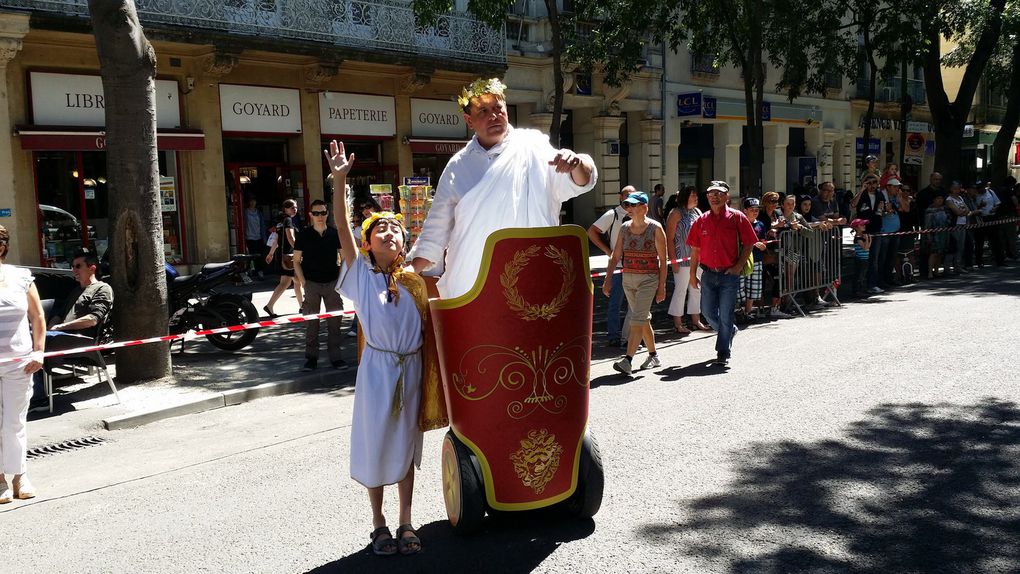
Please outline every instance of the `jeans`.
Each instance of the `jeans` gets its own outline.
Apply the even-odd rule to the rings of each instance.
[[[622,273],[616,273],[611,276],[613,282],[608,304],[606,321],[607,325],[607,336],[610,341],[621,340],[621,325],[622,321],[621,314],[621,308],[624,300],[623,279]]]
[[[874,237],[872,243],[869,253],[869,260],[867,284],[868,288],[878,287],[880,281],[883,281],[885,272],[882,268],[886,258],[887,250],[890,248],[889,243],[890,237],[881,236],[883,237]]]
[[[740,276],[721,273],[705,269],[701,281],[701,305],[702,315],[717,333],[716,350],[718,358],[730,358],[732,340],[737,331],[734,321],[734,314],[740,282]]]

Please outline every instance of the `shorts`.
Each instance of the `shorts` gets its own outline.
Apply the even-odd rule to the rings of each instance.
[[[741,276],[741,293],[744,299],[757,300],[761,299],[763,282],[762,278],[763,270],[763,264],[759,261],[755,261],[753,267],[753,273],[749,276]]]
[[[649,323],[651,319],[651,308],[658,286],[658,274],[638,273],[631,273],[623,272],[623,290],[628,304],[627,323]]]

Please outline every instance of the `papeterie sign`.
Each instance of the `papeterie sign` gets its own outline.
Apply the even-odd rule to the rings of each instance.
[[[395,102],[393,97],[346,93],[324,92],[319,94],[320,132],[324,134],[392,137],[396,134]]]

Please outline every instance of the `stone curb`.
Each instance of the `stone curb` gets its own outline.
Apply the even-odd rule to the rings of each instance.
[[[265,383],[245,388],[234,389],[178,404],[158,407],[143,411],[110,417],[102,420],[105,430],[118,430],[136,427],[171,418],[237,405],[257,399],[288,394],[315,389],[335,388],[341,395],[354,394],[353,377],[348,374],[342,375],[340,380],[327,381],[322,373],[314,373],[298,379],[271,383]]]

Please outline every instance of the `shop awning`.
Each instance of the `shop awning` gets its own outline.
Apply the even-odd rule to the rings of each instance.
[[[451,139],[409,138],[408,143],[409,143],[413,154],[442,155],[453,155],[462,149],[470,140]]]
[[[21,141],[21,149],[30,150],[91,151],[101,151],[106,149],[106,131],[96,128],[86,128],[43,126],[18,126],[14,131]],[[159,150],[174,150],[191,151],[204,149],[204,134],[201,130],[179,129],[157,129],[157,146]]]

